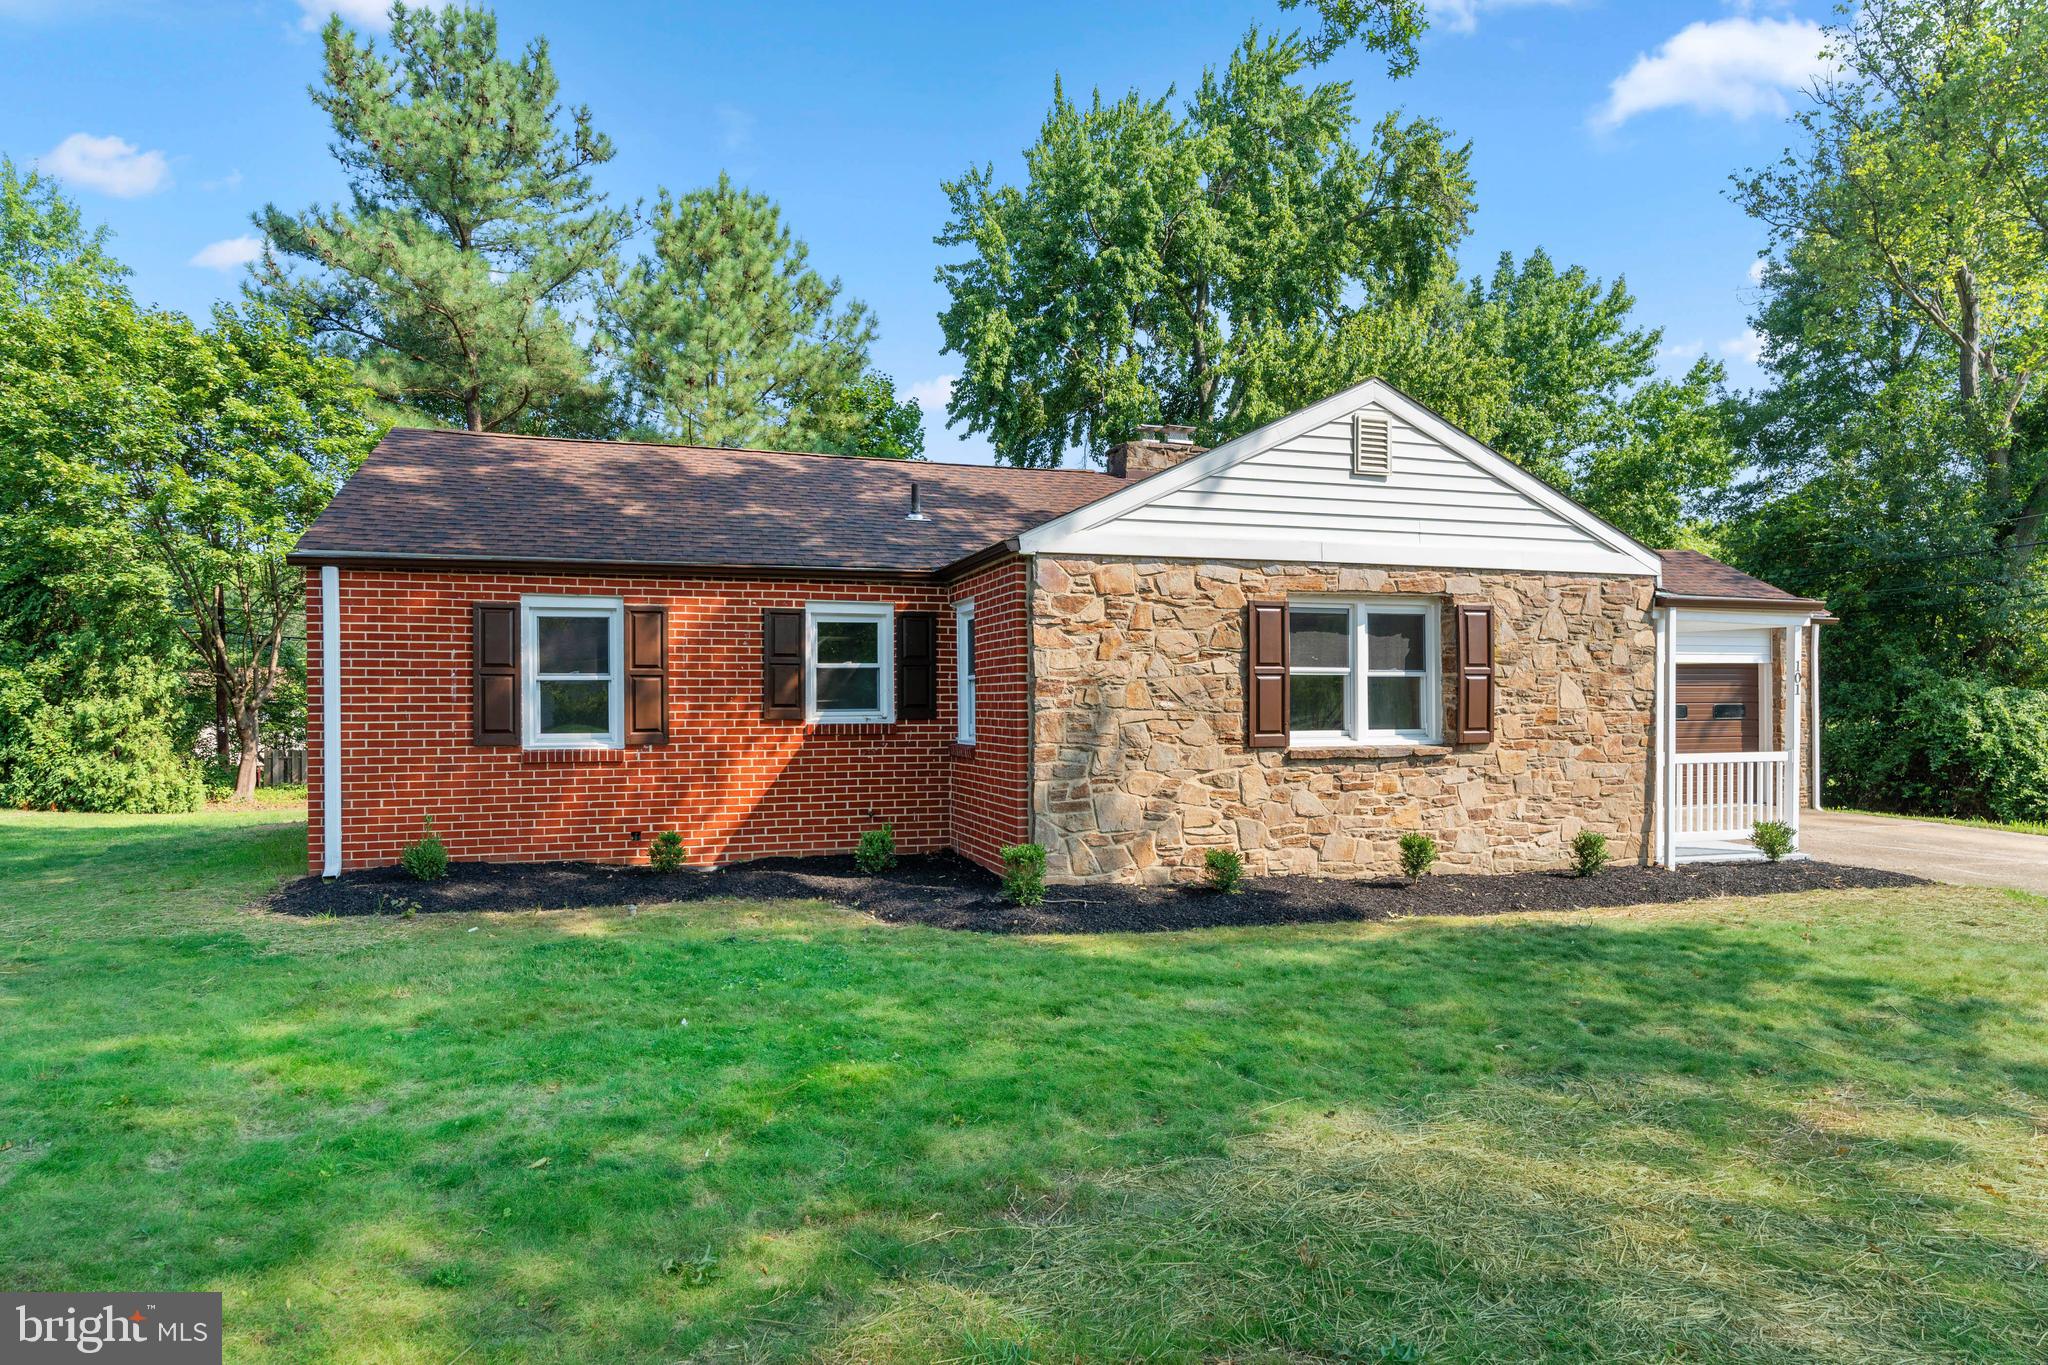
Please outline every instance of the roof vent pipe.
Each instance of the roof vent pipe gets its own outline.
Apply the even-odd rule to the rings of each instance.
[[[922,510],[918,483],[913,480],[910,484],[910,509],[906,516],[906,520],[921,521],[930,520]]]

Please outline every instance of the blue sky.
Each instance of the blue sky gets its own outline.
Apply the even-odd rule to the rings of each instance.
[[[818,265],[878,314],[877,363],[927,404],[928,454],[937,459],[987,459],[986,445],[943,428],[942,393],[959,360],[941,353],[935,234],[945,219],[939,181],[981,161],[1014,178],[1060,74],[1072,92],[1190,89],[1204,66],[1222,61],[1250,24],[1293,26],[1270,0],[1207,0],[1178,4],[1091,0],[1015,5],[806,3],[759,5],[505,2],[497,8],[507,46],[547,35],[567,103],[586,103],[619,150],[601,180],[623,200],[710,182],[720,170],[778,199]],[[1725,197],[1730,173],[1775,157],[1787,142],[1784,115],[1813,71],[1823,5],[1807,0],[1437,0],[1418,73],[1395,83],[1372,53],[1344,52],[1324,71],[1353,83],[1362,120],[1393,106],[1434,117],[1473,143],[1480,213],[1462,258],[1468,274],[1538,245],[1605,278],[1623,274],[1639,300],[1638,321],[1664,327],[1671,369],[1703,352],[1726,360],[1737,383],[1755,378],[1746,337],[1760,233]],[[108,223],[146,301],[198,313],[237,292],[250,212],[268,200],[295,209],[343,191],[305,87],[318,73],[317,23],[330,9],[374,27],[376,0],[0,0],[0,151],[58,174],[92,217]]]

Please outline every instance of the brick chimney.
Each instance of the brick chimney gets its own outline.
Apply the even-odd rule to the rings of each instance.
[[[1106,471],[1113,477],[1135,480],[1168,468],[1205,452],[1206,448],[1193,444],[1194,426],[1173,424],[1146,424],[1137,426],[1138,438],[1110,447],[1105,456]]]

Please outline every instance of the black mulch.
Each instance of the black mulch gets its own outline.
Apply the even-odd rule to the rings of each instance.
[[[1584,879],[1550,871],[1502,875],[1432,875],[1411,887],[1398,882],[1282,877],[1250,879],[1236,896],[1197,887],[1055,886],[1038,909],[1025,910],[1003,901],[997,877],[959,858],[944,854],[909,858],[880,878],[860,874],[849,857],[766,859],[720,870],[671,873],[587,863],[519,864],[453,863],[446,878],[422,884],[396,866],[349,873],[330,882],[310,877],[288,883],[271,898],[271,909],[298,916],[533,910],[700,901],[714,898],[821,900],[859,909],[885,921],[997,933],[1149,932],[1222,926],[1369,920],[1422,915],[1482,915],[1528,910],[1564,910],[1835,889],[1887,888],[1925,884],[1923,879],[1878,870],[1808,861],[1695,865],[1671,871],[1621,866]]]

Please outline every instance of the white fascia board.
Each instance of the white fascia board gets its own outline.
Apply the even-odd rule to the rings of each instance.
[[[1696,635],[1747,628],[1780,628],[1807,623],[1820,613],[1811,608],[1800,608],[1786,611],[1746,610],[1727,610],[1684,604],[1685,633]]]
[[[1080,531],[1034,546],[1034,553],[1082,557],[1109,556],[1167,560],[1197,559],[1267,563],[1307,563],[1481,571],[1546,572],[1644,576],[1650,572],[1633,559],[1614,551],[1584,546],[1513,546],[1482,538],[1434,538],[1426,546],[1412,539],[1369,539],[1321,540],[1306,536],[1248,537],[1209,535],[1197,539],[1175,534],[1133,534],[1111,526]]]
[[[1183,558],[1215,555],[1212,541],[1170,537],[1173,548],[1080,551],[1078,533],[1092,530],[1365,405],[1378,405],[1609,547],[1617,558],[1597,571],[1648,575],[1661,581],[1662,559],[1650,550],[1469,435],[1462,432],[1382,380],[1370,379],[1275,421],[1018,536],[1019,553],[1111,553]],[[1565,569],[1568,555],[1560,554],[1520,567]],[[1297,538],[1274,541],[1293,548],[1282,559],[1304,559],[1305,543]],[[1146,537],[1117,535],[1116,544],[1134,543]],[[1443,551],[1432,551],[1431,563],[1442,563]],[[1373,541],[1341,542],[1365,547]]]

